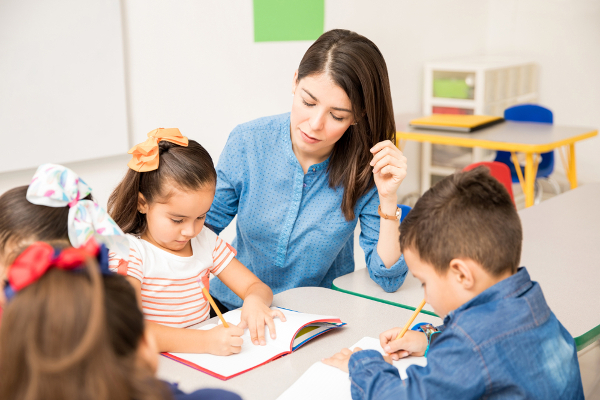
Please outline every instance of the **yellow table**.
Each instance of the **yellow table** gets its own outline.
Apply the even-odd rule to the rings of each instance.
[[[396,132],[398,147],[402,150],[406,140],[436,144],[459,146],[472,148],[477,147],[500,151],[512,152],[512,158],[525,196],[526,208],[534,204],[534,184],[538,165],[541,158],[540,154],[557,149],[559,153],[572,189],[577,187],[575,143],[598,135],[598,130],[592,128],[563,126],[551,124],[507,121],[472,133],[466,133],[417,129]],[[524,176],[516,156],[516,152],[525,153],[526,158]]]

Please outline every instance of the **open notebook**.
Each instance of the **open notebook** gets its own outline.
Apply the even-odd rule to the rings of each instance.
[[[326,365],[321,362],[317,362],[310,367],[297,381],[280,396],[277,400],[316,400],[320,399],[335,400],[351,400],[351,385],[348,374],[334,367]],[[400,376],[403,380],[407,378],[406,369],[411,365],[427,366],[427,359],[424,357],[407,357],[395,362],[394,360],[393,364],[399,371]],[[351,349],[358,347],[364,350],[370,349],[378,351],[385,355],[378,339],[366,337],[355,344]]]
[[[265,336],[266,346],[253,345],[248,330],[242,335],[243,343],[241,353],[229,356],[217,356],[209,354],[174,353],[161,353],[165,356],[179,362],[223,380],[226,380],[294,351],[311,339],[332,329],[345,325],[338,317],[307,314],[285,309],[279,308],[284,314],[287,321],[283,323],[279,318],[274,319],[276,329],[277,339],[271,339],[268,330],[265,326]],[[230,324],[239,325],[241,318],[241,308],[223,314],[224,319]],[[217,325],[205,325],[200,329],[209,329]]]

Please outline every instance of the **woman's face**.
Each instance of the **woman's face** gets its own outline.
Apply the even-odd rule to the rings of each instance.
[[[291,114],[291,138],[294,149],[306,155],[327,156],[331,153],[335,144],[354,121],[351,102],[345,91],[334,83],[327,74],[313,75],[304,78],[298,82],[297,77],[298,72],[296,71],[293,82],[293,93],[294,97]]]

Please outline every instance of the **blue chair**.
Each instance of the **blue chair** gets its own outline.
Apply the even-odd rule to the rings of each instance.
[[[510,121],[527,122],[546,123],[553,124],[553,115],[552,111],[539,105],[529,104],[524,104],[511,107],[505,110],[504,115],[505,120]],[[554,168],[554,151],[541,154],[541,160],[538,166],[536,177],[536,187],[538,194],[536,197],[536,204],[541,198],[541,187],[537,184],[537,179],[542,178],[548,179]],[[510,152],[498,151],[494,161],[500,162],[505,164],[510,168],[512,183],[519,183],[519,181],[515,166],[512,161]],[[560,192],[560,186],[555,182],[549,180],[558,195]]]
[[[400,218],[400,222],[402,222],[406,216],[412,209],[412,207],[405,205],[400,205],[399,203],[398,207],[402,210],[401,211],[402,214]]]

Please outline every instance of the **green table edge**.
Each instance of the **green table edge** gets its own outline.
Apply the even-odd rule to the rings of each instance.
[[[574,339],[576,346],[578,352],[582,350],[600,338],[600,325],[599,325],[587,332],[575,338]],[[414,311],[416,308],[402,304],[358,293],[347,290],[342,289],[336,286],[332,283],[331,289],[359,297],[366,298],[375,301],[390,305],[407,309]],[[422,313],[440,318],[438,315],[430,311],[422,310],[421,313]]]
[[[375,297],[370,296],[350,291],[342,289],[336,286],[332,283],[331,289],[352,295],[359,297],[366,298],[375,301],[403,308],[414,311],[416,308],[402,304],[393,302]],[[422,313],[440,318],[438,315],[430,311],[422,310],[421,313]]]

